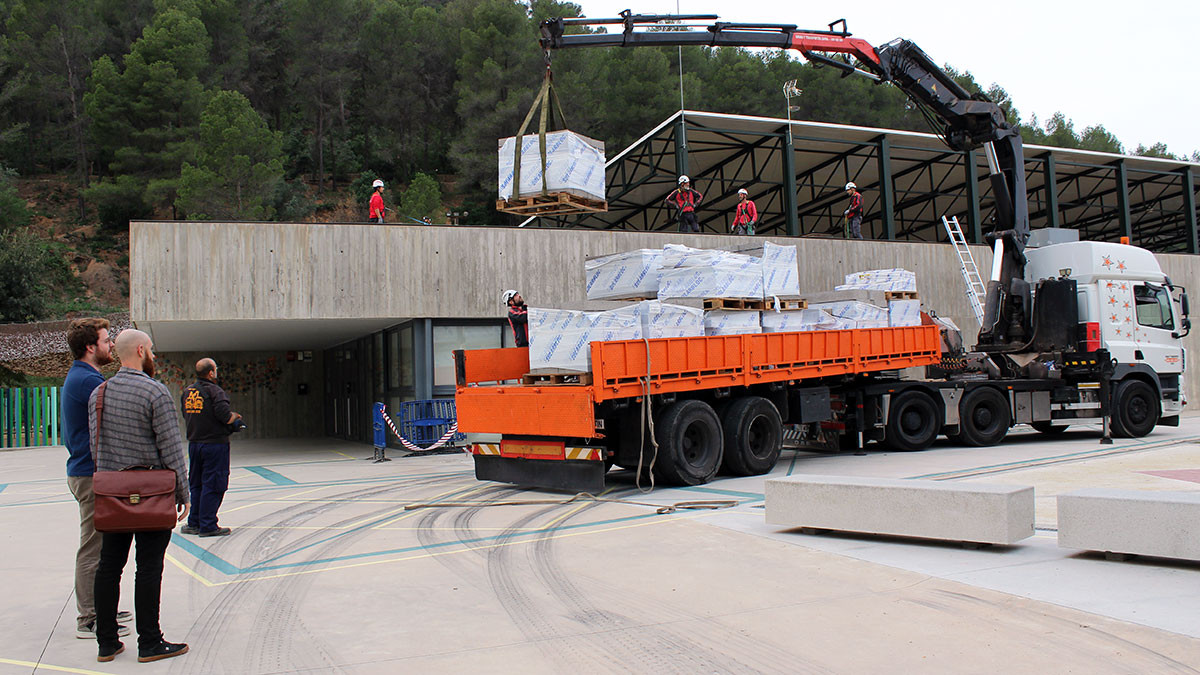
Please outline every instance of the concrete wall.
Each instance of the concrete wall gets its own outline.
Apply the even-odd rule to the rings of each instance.
[[[223,320],[314,320],[411,317],[466,318],[503,316],[498,294],[505,288],[519,289],[532,306],[585,307],[584,259],[673,242],[701,248],[745,248],[767,239],[713,235],[583,230],[336,224],[173,222],[131,222],[131,311],[134,321],[189,322]],[[851,271],[900,266],[916,272],[923,305],[951,318],[969,335],[978,330],[965,297],[956,254],[948,244],[780,237],[770,241],[799,246],[801,291],[829,290]],[[1165,270],[1176,283],[1200,290],[1200,257],[1181,254],[1157,255]],[[985,279],[990,268],[990,250],[974,246],[975,259]],[[1200,369],[1192,368],[1187,391],[1200,392]],[[1186,340],[1191,354],[1200,354],[1199,332]]]
[[[321,352],[314,352],[312,361],[287,361],[285,352],[175,352],[158,354],[156,377],[167,385],[177,403],[183,388],[196,380],[194,366],[197,361],[205,356],[212,357],[218,364],[219,383],[229,395],[232,409],[242,414],[249,428],[233,436],[232,441],[249,438],[319,437],[324,436],[323,400],[324,373]],[[304,396],[297,393],[300,384],[307,384],[308,393]]]

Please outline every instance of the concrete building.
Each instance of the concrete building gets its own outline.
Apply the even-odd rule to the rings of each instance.
[[[642,160],[646,138],[607,163],[612,213],[584,218],[522,223],[525,227],[485,228],[447,226],[136,221],[131,224],[131,313],[134,323],[151,334],[162,357],[163,379],[177,391],[191,379],[191,366],[201,354],[216,357],[235,408],[244,414],[254,437],[324,436],[369,441],[371,403],[381,400],[395,410],[401,401],[453,396],[453,349],[508,346],[512,339],[498,295],[505,288],[519,289],[532,306],[589,308],[584,291],[584,261],[591,257],[676,243],[702,248],[745,247],[750,239],[718,234],[674,234],[672,225],[651,214],[673,184],[677,149],[659,142],[651,165]],[[798,246],[801,290],[829,290],[852,271],[897,266],[916,271],[923,304],[953,319],[968,333],[975,329],[953,249],[929,235],[933,227],[916,228],[906,237],[894,225],[911,204],[894,202],[889,221],[885,206],[867,212],[885,220],[877,229],[879,240],[851,241],[820,236],[820,220],[793,220],[806,236],[794,237],[785,211],[764,217],[775,224],[759,238]],[[1118,198],[1104,188],[1096,199],[1121,202],[1125,208],[1070,204],[1110,218],[1087,232],[1114,239],[1137,222],[1131,214],[1156,215],[1150,231],[1160,232],[1163,217],[1179,225],[1164,250],[1189,250],[1195,240],[1194,165],[1144,169],[1167,181],[1158,196],[1123,190]],[[712,175],[713,199],[754,181],[753,175],[736,173],[724,154],[698,151],[702,132],[692,130],[685,162],[698,181]],[[935,183],[927,192],[940,212],[928,212],[929,221],[940,227],[940,214],[964,214],[974,230],[981,217],[966,189],[939,193]],[[1159,252],[1160,263],[1177,284],[1200,289],[1200,258],[1187,253]],[[820,143],[794,143],[791,171],[811,177],[830,159],[808,152]],[[826,145],[863,135],[863,129],[794,122],[794,135],[827,134]],[[787,122],[723,116],[725,124],[751,127],[741,139],[752,144],[764,137],[754,126]],[[786,168],[787,155],[754,162],[765,189],[786,184],[766,165],[775,160]],[[816,199],[831,208],[845,178],[830,174]],[[877,137],[899,134],[912,149],[925,142],[930,153],[947,154],[912,133],[870,130]],[[705,230],[724,232],[724,209],[712,208]],[[972,248],[981,270],[990,267],[990,249]],[[1188,392],[1199,392],[1200,378],[1193,369],[1187,379]],[[707,131],[737,141],[735,127]],[[1186,339],[1194,354],[1197,337]],[[838,163],[854,159],[843,152]],[[628,206],[634,197],[643,207]]]

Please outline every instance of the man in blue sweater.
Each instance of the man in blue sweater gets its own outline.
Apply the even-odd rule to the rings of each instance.
[[[94,465],[90,445],[88,421],[88,403],[90,395],[105,380],[98,368],[112,362],[112,340],[109,335],[109,321],[102,318],[83,318],[72,321],[67,332],[67,341],[75,360],[64,382],[62,398],[62,433],[69,455],[67,462],[68,485],[80,507],[80,542],[76,558],[75,589],[77,608],[77,638],[95,640],[94,580],[99,560],[102,539],[93,526],[94,499],[93,486]],[[127,612],[118,612],[118,621],[128,622],[132,616]],[[129,635],[129,627],[120,626],[119,635]]]

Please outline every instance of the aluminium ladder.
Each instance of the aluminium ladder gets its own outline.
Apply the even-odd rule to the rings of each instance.
[[[986,287],[982,281],[957,217],[948,218],[943,216],[942,221],[960,262],[960,272],[966,287],[966,295],[979,325],[983,326],[983,303],[986,296]]]

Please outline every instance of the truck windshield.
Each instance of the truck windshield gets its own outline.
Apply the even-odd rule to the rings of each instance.
[[[1140,325],[1156,328],[1170,330],[1175,329],[1170,305],[1170,296],[1165,288],[1151,284],[1141,284],[1134,287],[1137,320]]]

